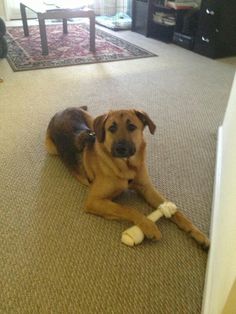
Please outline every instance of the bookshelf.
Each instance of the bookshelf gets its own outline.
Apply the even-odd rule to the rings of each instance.
[[[132,11],[132,30],[136,32],[140,33],[148,37],[156,38],[165,42],[172,42],[173,38],[175,32],[179,32],[182,26],[183,17],[192,7],[188,5],[179,7],[172,3],[173,4],[168,5],[167,1],[155,0],[133,0]]]

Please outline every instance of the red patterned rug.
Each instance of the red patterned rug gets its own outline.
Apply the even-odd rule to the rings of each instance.
[[[32,70],[39,69],[57,67],[95,63],[132,59],[157,56],[156,55],[126,41],[110,34],[96,27],[96,53],[89,52],[89,32],[88,25],[82,24],[68,24],[68,34],[63,34],[62,28],[62,24],[54,24],[47,25],[47,34],[49,53],[46,57],[42,55],[40,38],[38,26],[29,26],[29,37],[25,37],[23,31],[23,27],[8,27],[6,37],[8,44],[8,54],[7,58],[9,63],[14,71]]]

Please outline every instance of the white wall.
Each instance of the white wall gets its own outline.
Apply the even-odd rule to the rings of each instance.
[[[0,0],[0,17],[1,17],[5,20],[6,17],[5,13],[4,2],[3,0]]]
[[[202,314],[221,314],[227,298],[236,276],[236,125],[235,121],[236,113],[236,74],[235,76],[227,108],[222,127],[220,131],[218,140],[217,165],[215,181],[213,208],[211,230],[211,245],[208,260],[205,290]]]
[[[6,19],[8,20],[15,19],[19,19],[21,18],[20,11],[20,4],[21,0],[1,0],[0,1],[3,1],[5,4]],[[37,0],[32,0],[35,1]]]

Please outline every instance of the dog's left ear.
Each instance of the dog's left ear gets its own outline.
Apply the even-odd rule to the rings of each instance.
[[[150,133],[153,134],[155,133],[156,126],[152,120],[150,118],[147,113],[144,112],[139,110],[134,110],[137,117],[141,120],[144,125],[144,126],[148,126]]]
[[[104,142],[105,138],[105,123],[107,118],[107,114],[106,114],[96,117],[93,123],[93,128],[97,139],[99,143]]]

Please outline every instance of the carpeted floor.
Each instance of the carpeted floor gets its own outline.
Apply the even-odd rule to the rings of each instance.
[[[0,172],[0,313],[113,313],[117,314],[128,313],[195,314],[200,313],[202,298],[207,254],[198,247],[196,243],[164,218],[158,223],[164,237],[158,244],[147,241],[133,249],[120,244],[121,233],[130,224],[123,222],[107,221],[83,212],[87,190],[72,177],[58,159],[48,156],[44,149],[44,139],[46,127],[50,118],[56,111],[72,105],[88,105],[90,112],[96,116],[111,108],[140,108],[149,113],[157,125],[156,135],[152,136],[147,132],[148,150],[148,165],[153,181],[160,191],[173,201],[205,232],[209,232],[210,216],[214,170],[217,129],[223,118],[235,69],[234,65],[220,60],[211,60],[176,46],[163,43],[128,31],[119,33],[122,38],[157,54],[160,58],[153,58],[34,71],[13,73],[6,60],[0,61],[0,72],[4,82],[0,84]],[[150,209],[135,193],[126,193],[119,198],[118,202],[126,202],[148,213]]]
[[[6,37],[8,44],[8,54],[7,58],[11,66],[14,71],[32,70],[39,69],[56,67],[76,65],[92,63],[106,62],[148,57],[154,57],[155,55],[120,38],[102,30],[96,25],[96,36],[95,40],[96,52],[92,53],[89,49],[89,26],[84,23],[77,23],[68,24],[68,34],[63,34],[62,27],[62,23],[58,24],[49,24],[46,26],[49,54],[45,56],[42,52],[39,29],[38,25],[31,25],[29,28],[29,36],[25,38],[22,26],[18,27],[8,27]]]

